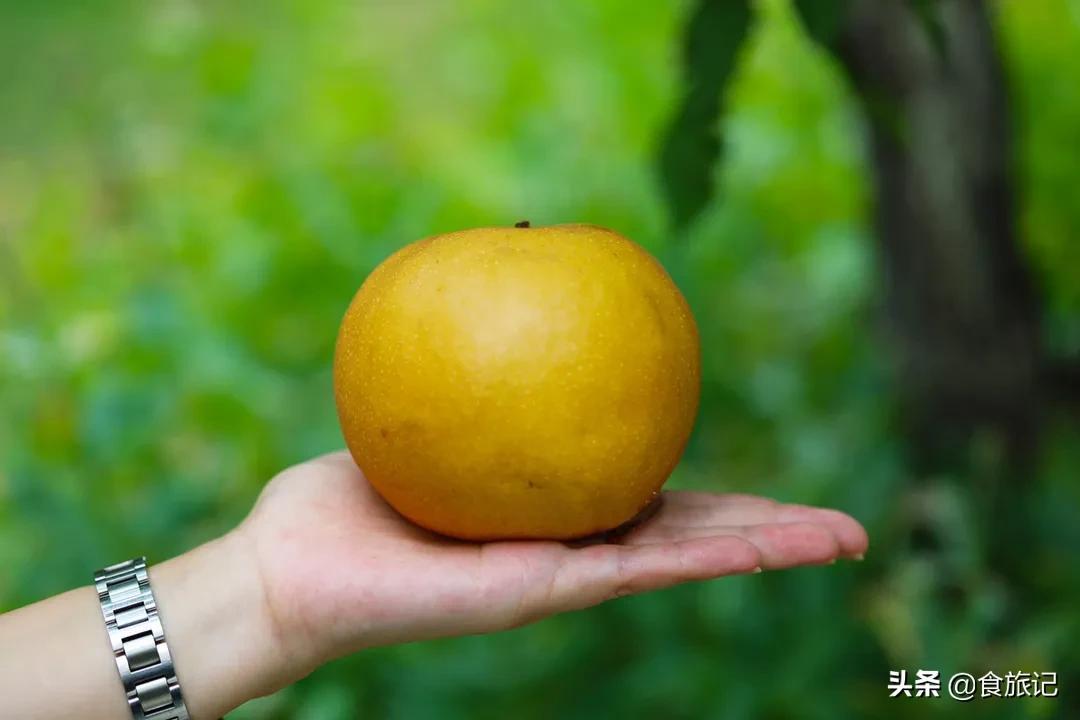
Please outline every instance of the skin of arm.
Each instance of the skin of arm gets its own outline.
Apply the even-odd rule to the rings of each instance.
[[[248,518],[228,534],[150,569],[151,583],[184,696],[193,720],[213,720],[251,699],[279,690],[334,658],[372,646],[515,628],[558,612],[581,609],[616,597],[727,575],[860,558],[868,546],[867,534],[856,521],[839,511],[779,503],[755,496],[666,491],[657,513],[615,541],[576,547],[553,541],[467,543],[436,536],[406,522],[377,496],[347,453],[333,453],[283,471],[266,487]],[[126,720],[130,718],[93,586],[86,586],[0,616],[0,691],[4,712],[22,720],[68,717]]]
[[[245,537],[235,531],[150,569],[151,584],[191,718],[218,718],[247,700],[275,690],[274,679],[284,672],[277,642],[267,622],[261,583]],[[3,700],[0,716],[31,720],[71,717],[130,720],[131,716],[109,642],[95,589],[88,585],[0,616],[0,696]]]

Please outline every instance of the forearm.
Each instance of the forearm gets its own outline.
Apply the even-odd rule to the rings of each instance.
[[[91,587],[82,587],[0,616],[0,695],[6,712],[11,712],[11,716],[31,720],[70,716],[79,717],[79,707],[91,718],[130,720],[119,676],[108,643],[95,590]]]
[[[213,720],[251,698],[270,692],[284,683],[288,672],[279,653],[276,634],[267,618],[258,571],[240,535],[233,533],[150,569],[151,584],[184,697],[193,720]],[[70,717],[130,720],[130,716],[94,588],[83,587],[0,616],[0,696],[5,714],[25,720]]]

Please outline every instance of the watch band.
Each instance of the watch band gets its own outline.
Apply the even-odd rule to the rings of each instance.
[[[112,649],[130,709],[135,720],[191,720],[183,698],[150,585],[145,556],[103,568],[95,573],[94,580]]]

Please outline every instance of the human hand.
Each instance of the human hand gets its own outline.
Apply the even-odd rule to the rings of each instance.
[[[334,453],[288,469],[269,483],[249,517],[232,532],[149,569],[154,595],[191,718],[218,718],[248,700],[273,692],[338,655],[376,645],[507,629],[559,612],[583,608],[617,596],[725,575],[819,563],[863,553],[868,537],[858,522],[836,511],[781,504],[749,496],[671,491],[632,527],[593,544],[546,541],[466,543],[437,536],[408,523],[379,498],[346,453]],[[61,714],[112,720],[131,716],[102,626],[97,590],[85,586],[0,616],[0,669],[0,692],[7,715],[32,720]]]
[[[577,547],[553,541],[462,542],[435,535],[405,521],[374,492],[348,454],[340,451],[293,467],[279,474],[266,488],[252,512],[235,533],[245,539],[261,575],[266,613],[285,666],[280,668],[281,682],[301,677],[325,661],[365,647],[513,628],[559,612],[584,608],[623,595],[658,589],[684,582],[758,571],[827,563],[839,557],[858,557],[867,549],[868,537],[858,522],[838,511],[778,503],[756,496],[667,491],[656,513],[614,541]]]

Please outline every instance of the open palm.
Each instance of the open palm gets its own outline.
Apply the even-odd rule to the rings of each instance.
[[[869,540],[858,522],[838,511],[778,503],[761,497],[668,491],[654,514],[618,538],[577,547],[554,541],[457,542],[423,530],[404,520],[376,494],[346,452],[327,455],[286,470],[269,484],[241,529],[251,541],[263,578],[268,608],[287,652],[308,669],[334,656],[376,645],[507,629],[559,612],[587,607],[615,597],[670,586],[681,582],[817,563],[863,554]]]

